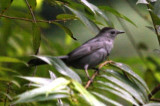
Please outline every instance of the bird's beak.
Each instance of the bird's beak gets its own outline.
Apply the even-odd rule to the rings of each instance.
[[[117,34],[119,34],[126,33],[124,31],[118,31]]]

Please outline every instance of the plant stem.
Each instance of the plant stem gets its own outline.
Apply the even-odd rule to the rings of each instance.
[[[157,86],[156,86],[148,96],[149,99],[151,99],[151,97],[159,91],[160,91],[160,84]]]
[[[3,15],[1,13],[0,17],[1,16],[5,18],[13,19],[18,20],[28,21],[33,23],[34,21],[31,19],[26,18],[14,17]],[[42,22],[51,24],[53,22],[59,22],[63,21],[72,20],[70,19],[58,20],[59,19],[55,20],[36,20],[36,22]]]
[[[159,45],[160,47],[160,34],[159,34],[157,29],[156,26],[156,25],[152,16],[151,11],[149,11],[150,16],[152,20],[153,25],[155,30],[155,34],[156,33]],[[149,6],[149,4],[147,4],[147,8],[150,9]],[[149,1],[148,0],[148,2],[149,2]]]

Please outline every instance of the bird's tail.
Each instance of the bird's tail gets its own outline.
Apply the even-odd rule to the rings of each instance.
[[[34,58],[36,59],[31,59],[28,63],[30,67],[39,65],[43,65],[48,64],[46,62],[38,58]],[[57,58],[61,59],[64,63],[67,63],[68,56],[58,56]]]

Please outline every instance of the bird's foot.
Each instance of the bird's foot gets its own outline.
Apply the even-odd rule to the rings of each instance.
[[[115,63],[111,60],[107,61],[109,60],[105,61],[99,65],[98,69],[100,69],[104,66],[108,64],[110,64]]]

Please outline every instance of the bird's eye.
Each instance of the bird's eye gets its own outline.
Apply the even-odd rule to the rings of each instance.
[[[115,34],[115,31],[111,31],[111,34]]]

